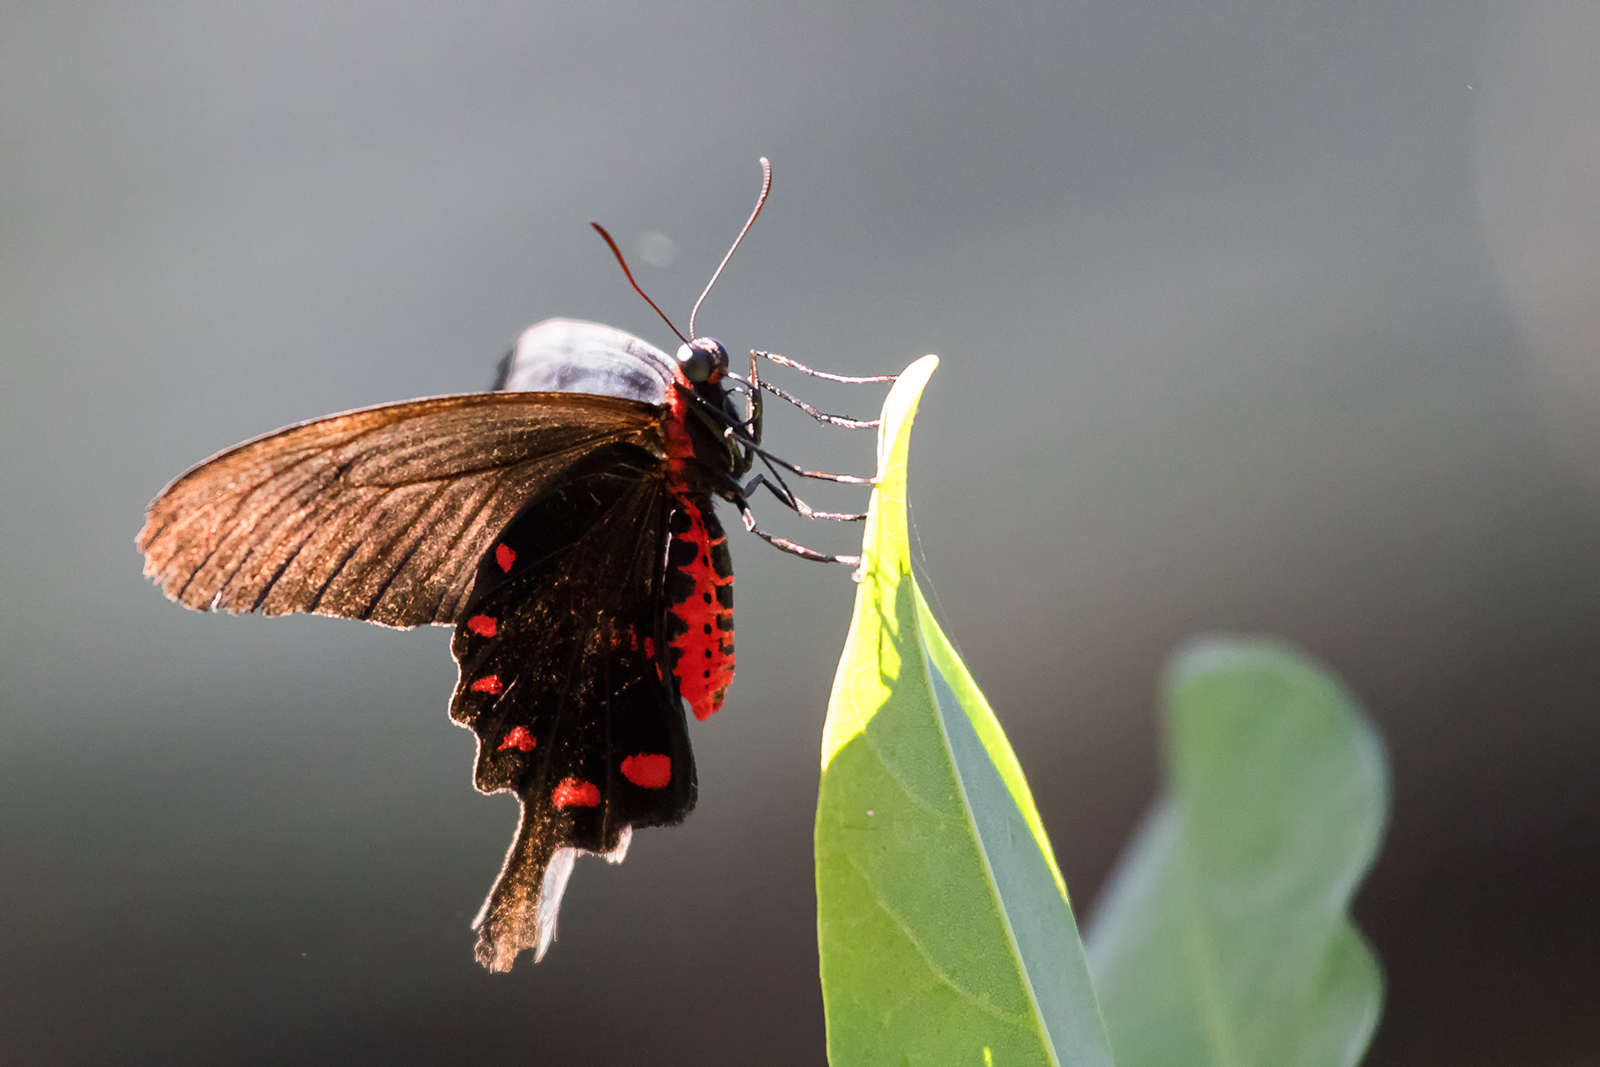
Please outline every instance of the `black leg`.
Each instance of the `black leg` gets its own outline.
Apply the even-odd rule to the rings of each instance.
[[[770,464],[775,464],[799,476],[819,480],[831,481],[844,484],[863,485],[875,485],[875,478],[850,475],[844,475],[804,469],[751,444],[752,450]]]
[[[761,383],[759,379],[756,350],[752,349],[750,359],[750,377],[748,383],[751,392],[747,395],[747,420],[752,438],[758,445],[762,438],[762,408]]]
[[[856,376],[844,376],[815,370],[786,357],[773,353],[762,351],[752,351],[752,369],[755,365],[755,357],[760,356],[778,364],[792,368],[812,376],[827,380],[849,384],[864,384],[897,381],[897,375]]]
[[[751,420],[754,424],[750,433],[743,432],[732,415],[714,408],[686,387],[678,385],[692,400],[693,406],[689,409],[709,425],[747,450],[801,477],[859,485],[875,485],[875,478],[816,471],[802,468],[767,451],[759,445],[759,413]]]
[[[746,529],[781,550],[805,559],[821,562],[836,563],[851,566],[860,566],[861,557],[823,553],[778,536],[767,533],[756,526],[754,517],[745,502],[738,501],[739,506]]]
[[[759,383],[759,388],[766,390],[794,405],[816,420],[828,424],[845,428],[876,428],[879,424],[879,420],[861,420],[825,413],[776,386],[763,381]]]
[[[837,521],[864,521],[867,517],[865,513],[836,513],[815,510],[794,495],[787,485],[774,473],[777,484],[758,473],[740,488],[740,495],[746,499],[753,495],[757,489],[764,486],[785,505],[807,519],[821,519]]]

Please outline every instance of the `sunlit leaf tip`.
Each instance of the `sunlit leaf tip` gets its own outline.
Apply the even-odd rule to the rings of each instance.
[[[1012,1064],[1110,1066],[1111,1058],[1066,894],[1021,770],[989,706],[929,611],[911,575],[906,517],[906,470],[909,426],[935,360],[930,356],[907,369],[886,402],[880,433],[879,476],[869,511],[855,610],[836,678],[824,734],[816,839],[819,942],[831,1064]]]

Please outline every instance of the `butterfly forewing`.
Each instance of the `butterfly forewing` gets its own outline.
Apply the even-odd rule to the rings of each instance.
[[[617,855],[633,828],[680,822],[695,803],[695,778],[684,713],[667,666],[663,598],[668,520],[674,503],[665,490],[659,459],[635,445],[618,444],[596,449],[533,497],[484,553],[452,644],[461,672],[450,714],[479,737],[475,782],[483,792],[514,791],[522,802],[521,822],[503,870],[479,919],[478,959],[494,970],[508,969],[520,949],[547,947],[571,858],[577,851]]]
[[[656,450],[657,406],[592,394],[507,392],[433,398],[362,409],[293,426],[222,453],[175,480],[151,505],[137,544],[146,555],[145,571],[171,597],[194,609],[279,614],[301,611],[358,618],[396,626],[455,622],[486,544],[531,497],[592,449],[623,441]]]

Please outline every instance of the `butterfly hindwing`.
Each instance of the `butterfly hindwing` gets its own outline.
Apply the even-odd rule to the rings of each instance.
[[[484,792],[513,791],[522,803],[520,826],[502,871],[479,918],[478,958],[492,969],[507,970],[520,949],[548,947],[565,878],[578,851],[619,857],[635,827],[677,823],[694,807],[696,784],[684,713],[671,676],[664,635],[663,590],[671,499],[664,487],[658,459],[640,447],[618,443],[596,449],[531,499],[485,551],[451,646],[462,671],[451,707],[451,717],[478,735],[475,783]]]

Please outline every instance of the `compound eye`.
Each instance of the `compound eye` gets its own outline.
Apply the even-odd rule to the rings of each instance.
[[[680,371],[689,382],[697,384],[706,382],[711,375],[713,364],[713,355],[703,348],[698,348],[690,344],[683,344],[677,351],[677,359]]]
[[[729,367],[729,358],[725,349],[720,342],[712,338],[698,338],[690,343],[680,346],[677,353],[677,360],[681,371],[687,380],[696,384],[718,381]]]

